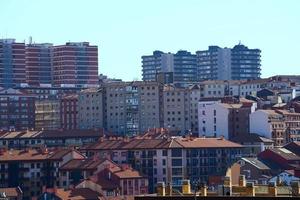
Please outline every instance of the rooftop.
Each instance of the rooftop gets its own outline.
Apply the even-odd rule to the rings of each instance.
[[[59,160],[63,158],[64,156],[72,151],[76,151],[75,150],[69,149],[59,149],[51,151],[46,150],[48,149],[41,150],[43,149],[28,149],[24,150],[1,150],[0,153],[0,162],[17,161],[30,161],[49,160],[47,159],[54,160]]]
[[[8,131],[4,131],[0,132],[0,139],[5,139],[30,138],[41,138],[45,139],[50,138],[75,138],[80,137],[78,138],[85,137],[99,137],[103,136],[104,131],[105,130],[102,129],[98,130],[54,130],[34,131],[16,131],[12,132]]]
[[[180,148],[236,148],[241,148],[242,145],[229,141],[223,138],[197,138],[191,137],[187,138],[179,137],[170,137],[168,138],[161,138],[155,139],[149,138],[126,138],[122,139],[116,138],[106,139],[102,140],[90,145],[86,146],[85,149],[95,150],[96,149],[157,149]]]

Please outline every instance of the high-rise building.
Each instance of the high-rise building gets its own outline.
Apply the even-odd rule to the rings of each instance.
[[[0,87],[6,88],[10,88],[21,84],[26,82],[25,61],[25,44],[23,43],[17,43],[16,44],[15,39],[0,39]]]
[[[167,79],[173,81],[173,83],[182,83],[180,84],[188,83],[192,83],[197,81],[197,74],[196,55],[193,54],[187,51],[180,50],[176,54],[170,53],[165,53],[161,51],[154,51],[152,55],[146,56],[142,56],[142,73],[144,81],[157,81],[157,76],[166,73],[169,77],[171,72],[173,77]]]
[[[53,84],[57,86],[72,86],[79,87],[96,86],[98,83],[98,46],[92,46],[87,42],[73,43],[75,42],[69,42],[64,45],[56,46],[53,47]]]
[[[26,45],[26,56],[25,54],[26,60],[25,62],[26,66],[26,82],[30,85],[51,84],[52,82],[52,44],[45,43],[43,44],[30,44]]]
[[[216,46],[209,46],[208,50],[200,51],[196,51],[197,58],[198,76],[198,80],[245,80],[260,79],[260,55],[261,51],[258,49],[249,49],[248,47],[241,44],[237,44],[232,49],[228,48],[223,48]]]

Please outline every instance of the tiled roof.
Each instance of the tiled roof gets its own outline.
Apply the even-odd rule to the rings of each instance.
[[[185,138],[177,138],[174,140],[184,148],[239,148],[243,147],[242,145],[232,142],[223,138],[193,138],[189,139]]]
[[[60,170],[71,170],[75,169],[86,170],[93,170],[97,168],[101,163],[105,161],[106,160],[102,160],[84,159],[73,159],[66,163],[62,166],[61,165]]]
[[[1,150],[0,157],[0,162],[3,161],[36,161],[49,159],[52,160],[59,160],[63,158],[67,153],[69,153],[75,150],[69,149],[60,149],[52,151],[34,149],[29,149],[27,150]]]
[[[76,188],[68,190],[61,189],[57,189],[55,195],[60,198],[64,200],[100,200],[102,196],[101,194],[92,190],[88,188]]]
[[[270,170],[270,167],[265,163],[260,160],[256,159],[258,158],[254,158],[250,157],[252,158],[241,158],[241,159],[250,164],[254,166],[259,169],[264,170]]]
[[[287,160],[296,160],[300,161],[300,157],[296,155],[296,154],[292,152],[287,149],[283,148],[275,148],[271,149],[268,149],[271,151]]]
[[[124,169],[119,170],[121,171],[114,172],[114,176],[115,175],[120,178],[122,179],[127,178],[142,178],[143,176],[137,171],[129,167],[130,168]]]
[[[242,147],[242,145],[232,142],[222,138],[193,138],[189,139],[180,137],[174,137],[170,138],[148,139],[139,139],[135,138],[129,139],[123,139],[107,140],[99,141],[93,144],[87,146],[82,149],[90,150],[103,149],[103,150],[107,149],[114,150],[112,149],[120,150],[125,149],[123,150],[132,149],[157,149],[180,148],[216,148],[214,147],[223,148],[229,147],[233,148],[238,147]]]
[[[19,197],[19,195],[20,197],[22,192],[21,189],[19,187],[16,187],[12,188],[0,188],[0,193],[5,193],[6,197],[15,198]]]
[[[232,141],[240,143],[259,142],[270,143],[274,143],[274,141],[270,139],[263,137],[257,134],[251,133],[250,134],[246,133],[247,134],[241,134],[231,139]]]
[[[0,139],[5,139],[24,138],[75,138],[80,137],[78,138],[85,137],[99,137],[103,136],[103,133],[105,133],[102,128],[99,130],[54,130],[34,131],[17,131],[13,132],[5,131],[0,132]]]

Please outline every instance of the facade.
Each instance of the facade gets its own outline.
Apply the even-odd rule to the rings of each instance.
[[[111,159],[117,163],[122,163],[127,162],[135,169],[148,176],[149,184],[149,191],[153,193],[156,183],[161,182],[171,183],[175,187],[181,185],[183,179],[189,179],[193,181],[198,180],[203,182],[208,181],[209,175],[215,174],[221,175],[225,173],[229,165],[239,157],[242,149],[241,145],[219,138],[186,138],[176,137],[172,138],[166,137],[153,139],[141,138],[135,138],[131,139],[127,138],[122,139],[112,138],[108,140],[101,140],[94,144],[88,146],[84,149],[89,156],[110,156]]]
[[[61,98],[60,101],[60,113],[61,125],[60,127],[65,130],[73,130],[77,128],[78,120],[78,95],[76,94],[72,94],[74,95],[67,95]]]
[[[159,51],[154,51],[152,55],[146,56],[142,56],[142,71],[143,81],[156,81],[158,74],[166,74],[171,75],[172,72],[172,78],[167,80],[171,80],[175,83],[182,83],[180,84],[188,83],[192,83],[197,81],[197,75],[196,56],[187,51],[180,50],[176,54],[170,53],[166,53]]]
[[[263,136],[267,138],[273,139],[275,143],[274,145],[277,146],[281,146],[285,144],[286,142],[286,128],[282,115],[281,115],[273,110],[258,110],[250,114],[250,132],[252,133],[256,133]]]
[[[296,113],[286,110],[258,110],[250,115],[250,132],[259,134],[265,137],[273,139],[275,141],[275,145],[280,146],[292,141],[299,141],[300,118],[300,114]]]
[[[233,47],[232,49],[228,48],[221,48],[217,46],[209,46],[209,49],[204,51],[196,51],[197,58],[198,76],[198,80],[243,80],[260,79],[260,49],[250,49],[244,45],[238,44]]]
[[[26,82],[30,85],[36,85],[38,86],[42,84],[52,84],[52,44],[44,43],[46,44],[30,44],[26,45],[26,47],[25,51],[26,51],[25,55],[26,61],[25,59],[26,71]]]
[[[25,44],[23,43],[19,43],[15,42],[15,39],[0,39],[0,87],[7,89],[10,88],[14,87],[26,82],[25,57]]]
[[[40,100],[36,99],[35,102],[35,130],[56,130],[60,128],[60,120],[61,122],[60,113],[60,101],[56,99],[44,99]]]
[[[77,128],[82,129],[86,129],[103,128],[104,115],[103,108],[104,107],[103,100],[103,90],[98,88],[91,88],[81,91],[78,95],[78,119]]]
[[[31,149],[27,150],[1,150],[0,156],[1,176],[0,183],[1,187],[15,187],[20,186],[23,192],[23,199],[30,199],[33,197],[41,195],[43,186],[50,187],[59,186],[58,168],[69,160],[77,158],[77,159],[85,157],[83,155],[74,150],[56,150],[51,152],[44,149],[36,150]]]
[[[150,128],[158,127],[162,127],[163,116],[161,111],[162,107],[162,85],[156,82],[140,82],[130,82],[108,83],[103,85],[105,92],[105,122],[104,126],[107,130],[117,134],[124,135],[131,135],[144,132]]]
[[[88,42],[84,42],[78,43],[69,42],[64,45],[56,46],[53,47],[53,84],[56,86],[68,86],[81,87],[94,86],[98,84],[98,46],[91,46]]]
[[[26,130],[35,128],[35,96],[20,92],[21,91],[13,89],[8,89],[0,91],[0,129],[5,130]]]
[[[211,137],[218,137],[223,136],[227,139],[231,139],[240,135],[249,134],[249,114],[255,111],[257,105],[253,102],[249,102],[227,103],[223,103],[216,101],[200,101],[198,107],[198,118],[199,132],[199,136],[205,135]]]

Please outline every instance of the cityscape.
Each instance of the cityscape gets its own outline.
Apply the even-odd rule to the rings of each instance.
[[[265,62],[268,51],[256,44],[235,38],[236,42],[226,46],[213,42],[206,46],[180,48],[156,47],[149,52],[141,50],[138,58],[134,62],[139,63],[138,68],[139,78],[134,78],[121,54],[126,53],[115,51],[114,58],[125,65],[110,67],[110,73],[105,73],[103,63],[109,63],[102,56],[107,49],[86,35],[83,40],[58,42],[53,29],[53,39],[36,42],[34,36],[28,36],[26,40],[13,36],[2,36],[0,40],[0,200],[124,200],[209,199],[219,198],[232,199],[300,199],[300,69],[297,62],[292,66],[283,66],[290,73],[282,73],[281,69],[274,68],[266,73]],[[285,59],[289,64],[289,58],[274,56],[274,59]],[[116,77],[111,71],[124,74]],[[146,48],[146,43],[140,45],[140,49]],[[2,15],[12,12],[7,9]],[[2,4],[8,8],[10,3]],[[122,67],[129,71],[124,73]]]

